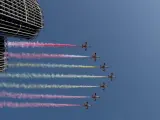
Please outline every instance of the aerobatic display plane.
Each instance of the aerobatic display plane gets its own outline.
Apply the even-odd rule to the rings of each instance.
[[[98,56],[97,55],[95,52],[91,57],[93,59],[94,59],[95,62],[97,58],[101,58]]]
[[[110,73],[112,74],[108,75],[108,77],[112,82],[113,78],[115,78],[114,73]]]
[[[87,45],[89,44],[86,42],[83,44],[82,43],[82,48],[85,48],[85,51],[87,51],[87,48],[92,47]]]
[[[100,96],[97,96],[96,93],[92,95],[92,97],[94,100],[95,102],[97,98],[100,98]]]
[[[105,64],[107,63],[102,64],[104,65],[100,65],[100,69],[102,69],[102,71],[106,71],[107,70],[105,69],[110,67]]]
[[[86,102],[82,105],[87,109],[91,106],[93,105],[91,105],[87,102]]]
[[[103,82],[100,86],[101,89],[102,87],[102,90],[105,90],[106,86],[107,87],[109,86],[105,84],[107,83]]]

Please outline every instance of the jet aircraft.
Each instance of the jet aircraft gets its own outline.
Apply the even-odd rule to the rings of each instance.
[[[104,89],[108,87],[109,86],[105,84],[107,83],[103,82],[100,86],[101,89],[102,87],[102,90],[106,90]]]
[[[105,64],[107,63],[102,64],[104,65],[100,65],[100,69],[102,69],[102,71],[106,71],[107,70],[105,69],[110,67]]]
[[[112,82],[114,77],[115,79],[116,77],[114,75],[113,71],[109,76],[108,74],[108,77]]]
[[[97,55],[95,52],[91,57],[93,59],[94,59],[95,62],[97,58],[101,58],[98,56]]]
[[[92,46],[88,46],[88,43],[86,41],[83,45],[82,43],[82,48],[86,48],[85,49],[86,52],[88,48]]]
[[[92,97],[94,100],[95,102],[97,98],[100,98],[100,96],[97,96],[96,93],[92,95]]]
[[[91,105],[87,102],[86,101],[83,105],[83,108],[84,106],[87,110],[90,106],[93,106]]]

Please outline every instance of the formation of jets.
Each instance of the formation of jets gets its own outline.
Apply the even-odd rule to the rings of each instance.
[[[109,82],[107,83],[104,82],[99,85],[99,87],[104,91],[107,87],[108,89],[108,86]],[[104,63],[99,66],[101,70],[105,72],[107,68],[108,70],[109,66],[105,63]],[[100,96],[97,95],[97,93],[95,93],[91,95],[91,98],[95,101],[98,99],[100,99]],[[113,78],[117,78],[116,77],[112,71],[107,77],[111,80],[110,81],[113,81]],[[93,59],[95,61],[101,57],[97,56],[97,53],[93,53],[91,57],[91,59]],[[92,46],[89,46],[87,42],[84,43],[84,45],[83,43],[81,47],[85,49],[86,52],[88,48]],[[89,104],[88,100],[87,102],[85,102],[82,106],[86,108],[87,109],[93,105]],[[6,60],[9,61],[7,60],[8,58],[8,53],[6,56]],[[7,65],[6,63],[6,67],[9,67]],[[6,73],[6,70],[5,71]]]
[[[109,67],[110,69],[110,66],[109,66],[105,63],[104,63],[100,65],[100,69],[105,72],[105,70],[106,72]],[[108,86],[109,82],[107,83],[104,82],[100,84],[99,87],[102,88],[103,92],[107,87],[108,89]],[[95,101],[101,97],[96,94],[98,93],[93,93],[95,94],[92,94],[91,98]],[[89,47],[92,47],[88,45],[88,42],[85,42],[84,45],[83,43],[81,47],[85,49],[86,52]],[[97,53],[93,53],[91,57],[91,59],[93,59],[95,61],[101,57],[97,56]],[[113,81],[113,78],[116,78],[113,72],[112,72],[107,76],[110,80],[111,81]],[[84,103],[83,106],[84,107],[87,109],[93,105],[89,104],[89,102],[88,101]]]

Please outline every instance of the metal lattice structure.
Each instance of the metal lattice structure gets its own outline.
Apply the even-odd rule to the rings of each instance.
[[[43,28],[43,17],[42,12],[36,0],[0,0],[0,34],[2,34],[8,36],[17,37],[27,39],[32,39],[37,36],[41,28]]]
[[[8,52],[7,48],[6,44],[7,46],[6,41],[7,43],[7,38],[3,36],[0,36],[0,72],[2,72],[6,70],[7,61],[8,61],[7,57],[5,55],[6,52]]]

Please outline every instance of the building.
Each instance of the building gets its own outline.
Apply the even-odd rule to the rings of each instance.
[[[35,0],[0,0],[0,72],[1,72],[5,71],[8,58],[4,55],[6,51],[7,53],[7,44],[5,44],[7,39],[7,37],[17,37],[17,38],[30,40],[35,38],[38,34],[41,29],[42,29],[44,25],[42,12],[40,7],[37,1]]]
[[[0,35],[14,37],[22,38],[23,39],[34,39],[38,34],[41,28],[42,29],[43,27],[43,17],[41,9],[37,1],[35,0],[0,0]]]
[[[6,68],[7,61],[7,57],[5,56],[5,52],[9,52],[7,50],[6,42],[7,38],[3,36],[0,36],[0,72],[3,72]]]

